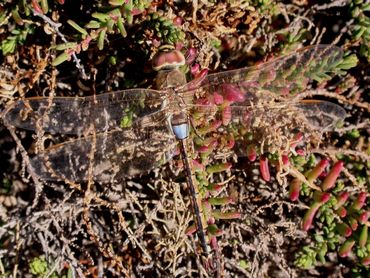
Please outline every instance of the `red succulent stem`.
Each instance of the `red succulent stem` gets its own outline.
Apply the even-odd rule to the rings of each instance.
[[[340,257],[347,257],[351,251],[355,243],[356,242],[352,239],[347,239],[339,249],[338,252]]]
[[[366,200],[367,195],[366,192],[361,192],[356,199],[351,207],[352,212],[353,211],[357,211],[361,209],[364,205]]]
[[[315,191],[313,195],[314,200],[317,202],[319,202],[323,204],[327,202],[330,199],[331,195],[330,193],[325,192]]]
[[[361,260],[361,264],[365,266],[368,266],[370,263],[370,255],[369,253],[366,257]]]
[[[343,207],[338,208],[335,212],[336,212],[336,213],[339,217],[344,218],[347,214],[347,210]]]
[[[39,4],[37,0],[32,0],[32,6],[35,12],[42,14],[43,14],[43,11]]]
[[[368,239],[368,227],[367,225],[363,225],[361,231],[359,239],[359,245],[361,248],[365,247],[366,244]]]
[[[337,229],[340,235],[347,237],[351,236],[352,234],[352,230],[350,226],[345,223],[338,223],[337,225]]]
[[[314,199],[320,199],[315,201],[314,202],[306,212],[303,218],[302,224],[302,228],[304,231],[308,231],[310,228],[312,224],[314,218],[319,208],[324,204],[330,199],[330,194],[324,192],[319,198],[318,196]]]
[[[351,217],[349,217],[348,221],[353,231],[357,230],[358,226],[358,222],[355,218]]]
[[[190,226],[185,230],[185,234],[189,236],[190,235],[194,234],[197,230],[197,228],[195,224],[194,224]]]
[[[302,228],[304,231],[308,231],[310,228],[312,224],[314,218],[318,210],[322,204],[319,202],[314,202],[310,207],[308,211],[305,214],[303,218],[302,227]]]
[[[255,160],[257,156],[256,146],[252,144],[247,146],[247,156],[250,162],[251,160],[251,162],[255,161]]]
[[[271,179],[268,163],[268,158],[264,155],[263,154],[260,158],[260,172],[263,180],[267,181],[266,182],[270,181],[270,177]]]
[[[293,140],[290,145],[290,147],[294,149],[297,145],[303,141],[303,133],[301,132],[299,132],[295,134]]]
[[[310,172],[309,171],[306,175],[308,182],[312,183],[315,180],[322,174],[325,169],[329,164],[329,162],[327,159],[323,159],[315,166],[314,170],[313,168]]]
[[[295,201],[298,200],[301,187],[302,183],[298,178],[296,178],[290,183],[289,192],[289,196],[291,201]]]
[[[368,221],[369,215],[370,214],[366,211],[365,211],[361,213],[358,218],[359,223],[364,224]]]
[[[337,202],[335,206],[334,207],[335,210],[337,210],[344,205],[347,200],[348,200],[349,194],[348,192],[341,192],[337,198]]]
[[[334,187],[336,181],[340,173],[344,167],[344,163],[343,161],[339,161],[337,162],[336,162],[326,177],[321,186],[324,192]]]
[[[223,230],[219,229],[215,224],[212,224],[207,226],[207,230],[210,235],[215,237],[220,236],[223,234]]]
[[[289,166],[290,163],[288,155],[284,154],[283,156],[282,154],[282,161],[284,166]]]

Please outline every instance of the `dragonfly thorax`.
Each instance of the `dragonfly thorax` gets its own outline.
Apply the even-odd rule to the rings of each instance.
[[[186,84],[186,78],[185,74],[178,69],[173,69],[171,70],[162,70],[158,72],[156,80],[156,86],[158,89],[162,89],[175,88],[183,85]]]
[[[173,133],[179,141],[187,138],[189,133],[189,128],[188,117],[186,111],[186,105],[183,100],[176,92],[175,88],[179,87],[186,84],[186,76],[179,68],[183,63],[183,59],[178,59],[181,61],[174,63],[168,64],[164,67],[159,70],[157,75],[156,84],[158,89],[167,90],[168,95],[168,99],[164,105],[168,105],[169,111],[168,123]],[[176,51],[172,53],[167,53],[161,54],[165,57],[167,55],[173,55],[173,53],[180,53]]]
[[[187,110],[187,105],[182,97],[172,88],[167,89],[168,94],[168,98],[163,102],[163,107],[167,107],[168,115],[167,119],[168,125],[172,132],[178,140],[182,140],[188,137],[189,131],[189,122]]]

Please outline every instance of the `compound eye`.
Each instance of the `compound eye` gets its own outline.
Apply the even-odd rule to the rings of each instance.
[[[186,60],[184,56],[180,51],[176,50],[173,50],[169,52],[161,52],[155,55],[153,59],[152,64],[153,69],[157,71],[164,70],[168,70],[175,69],[181,66],[185,65]]]

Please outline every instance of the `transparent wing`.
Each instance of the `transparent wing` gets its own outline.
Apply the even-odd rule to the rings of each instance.
[[[262,102],[246,106],[241,106],[237,105],[231,106],[206,106],[196,105],[192,107],[192,121],[197,133],[203,140],[197,140],[198,147],[205,146],[212,146],[217,141],[217,149],[232,149],[239,157],[248,156],[248,149],[251,145],[257,148],[263,147],[260,153],[289,150],[291,142],[295,140],[295,134],[299,132],[306,137],[313,135],[321,136],[323,132],[333,130],[336,125],[346,117],[346,113],[343,108],[335,104],[325,101],[310,100],[297,103],[288,101],[284,102]]]
[[[263,146],[263,152],[272,152],[287,149],[297,130],[304,133],[308,136],[314,133],[319,135],[334,126],[338,120],[345,117],[345,111],[337,105],[326,102],[297,103],[288,98],[291,96],[305,90],[311,80],[321,81],[331,78],[327,73],[331,72],[342,58],[342,52],[338,47],[327,45],[320,45],[307,47],[287,55],[257,66],[209,75],[201,81],[190,82],[178,90],[183,96],[184,102],[192,104],[192,116],[195,128],[206,138],[216,137],[213,133],[224,134],[224,138],[233,136],[238,154],[244,156],[248,145],[258,144]],[[222,141],[227,142],[227,138]]]
[[[287,123],[290,131],[302,129],[308,132],[313,131],[320,133],[333,130],[338,124],[342,122],[346,116],[346,113],[344,109],[338,105],[327,101],[315,100],[304,100],[297,103],[292,102],[267,104],[252,106],[248,107],[242,106],[231,106],[231,123],[237,123],[249,128],[257,127],[262,122],[270,126],[275,123],[279,126],[276,122]]]
[[[309,124],[311,128],[316,130],[320,132],[324,132],[332,130],[339,124],[343,122],[346,117],[346,111],[340,106],[336,104],[327,101],[315,100],[304,100],[294,105],[301,110],[303,115]]]
[[[329,78],[327,73],[332,71],[335,66],[342,58],[343,54],[341,49],[335,46],[329,45],[317,45],[303,48],[285,56],[280,57],[271,61],[256,66],[213,74],[207,76],[201,81],[191,82],[178,89],[186,96],[191,97],[195,94],[202,95],[202,91],[213,92],[221,90],[226,90],[231,87],[242,92],[242,96],[245,101],[249,101],[257,97],[261,94],[272,94],[276,96],[289,96],[304,90],[310,80],[314,80],[321,81]]]
[[[53,146],[33,158],[31,163],[36,173],[44,180],[60,180],[67,179],[75,181],[87,180],[89,167],[93,167],[91,176],[93,180],[105,182],[145,172],[167,161],[173,154],[177,144],[166,122],[167,116],[164,106],[167,95],[165,91],[159,91],[143,89],[134,89],[98,95],[94,97],[74,98],[55,97],[52,99],[44,97],[30,98],[16,102],[7,111],[4,116],[5,121],[17,127],[33,130],[40,129],[49,133],[74,134],[84,137]],[[93,131],[96,135],[96,142],[92,135]]]
[[[81,135],[93,125],[97,133],[100,132],[117,128],[121,126],[127,127],[134,124],[136,120],[153,113],[161,109],[166,93],[163,91],[158,91],[146,89],[133,89],[102,94],[95,96],[70,98],[72,97],[56,97],[52,98],[42,97],[36,97],[18,101],[10,107],[4,117],[7,122],[14,126],[26,129],[33,130],[37,127],[48,133],[74,134]]]
[[[163,164],[173,156],[176,149],[176,140],[164,122],[159,125],[146,126],[139,129],[126,129],[97,134],[96,137],[90,136],[80,139],[73,140],[60,144],[54,146],[35,156],[31,161],[32,166],[41,179],[46,180],[59,180],[86,181],[90,176],[93,180],[105,183],[123,179],[132,176],[148,171]],[[90,175],[88,169],[92,170]]]

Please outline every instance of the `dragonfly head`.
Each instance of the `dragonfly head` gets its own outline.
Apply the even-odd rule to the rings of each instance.
[[[184,56],[180,51],[176,50],[171,50],[173,51],[164,52],[160,52],[155,55],[152,61],[152,66],[155,71],[170,70],[177,69],[185,64],[186,61]]]
[[[185,64],[185,57],[179,50],[173,50],[168,52],[159,52],[153,59],[152,63],[153,69],[158,72],[156,83],[157,89],[161,89],[174,88],[186,84],[186,79],[185,75],[179,68]]]

